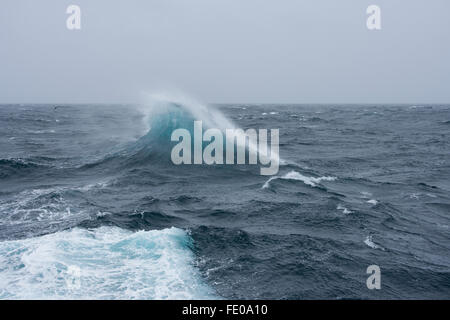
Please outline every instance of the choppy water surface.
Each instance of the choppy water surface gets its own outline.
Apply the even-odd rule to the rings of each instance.
[[[215,105],[221,117],[193,106],[177,104],[181,112],[162,111],[155,115],[142,106],[72,105],[0,105],[0,298],[129,298],[152,299],[181,298],[273,298],[277,299],[354,298],[450,298],[450,106],[368,105],[364,106],[300,105]],[[279,128],[282,164],[276,177],[261,176],[256,166],[174,166],[170,160],[170,132],[200,116],[207,122],[228,122],[242,128]],[[366,267],[379,264],[382,274],[382,290],[368,290],[366,286]],[[69,284],[75,269],[76,285]]]

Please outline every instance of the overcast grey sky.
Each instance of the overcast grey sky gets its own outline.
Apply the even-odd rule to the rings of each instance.
[[[450,102],[450,1],[446,0],[213,0],[69,0],[1,0],[0,5],[0,103],[138,102],[141,92],[182,91],[205,102],[280,103],[286,102],[311,103],[401,103]],[[381,6],[382,31],[369,31],[366,27],[366,9],[371,3]],[[81,6],[81,30],[71,31],[66,28],[66,9],[71,3]]]

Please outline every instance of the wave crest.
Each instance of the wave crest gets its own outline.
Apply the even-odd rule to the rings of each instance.
[[[269,188],[270,184],[270,182],[277,179],[292,180],[296,180],[301,181],[305,184],[310,186],[315,187],[323,181],[334,181],[338,178],[330,176],[316,177],[311,177],[305,176],[298,172],[294,171],[290,171],[290,172],[286,174],[283,176],[278,176],[272,177],[265,182],[262,188],[264,189]]]

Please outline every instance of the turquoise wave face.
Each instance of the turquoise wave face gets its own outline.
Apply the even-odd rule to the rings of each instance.
[[[217,298],[212,289],[203,283],[194,265],[194,256],[191,250],[192,240],[186,231],[176,228],[158,230],[132,232],[114,227],[102,227],[94,230],[74,229],[29,239],[0,242],[0,299],[204,299]]]

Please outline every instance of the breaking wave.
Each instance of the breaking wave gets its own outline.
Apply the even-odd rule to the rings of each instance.
[[[296,180],[301,181],[305,184],[310,186],[315,187],[323,181],[334,181],[338,178],[329,176],[317,177],[311,177],[305,176],[298,172],[294,171],[290,171],[290,172],[282,176],[275,176],[268,179],[264,184],[262,188],[265,189],[265,188],[269,188],[271,181],[278,179],[291,180]]]
[[[132,232],[115,227],[101,227],[94,230],[76,228],[68,231],[63,231],[35,238],[0,242],[0,299],[204,299],[217,298],[212,289],[202,282],[199,273],[194,265],[195,259],[192,250],[192,240],[186,231],[176,228],[157,230]]]

